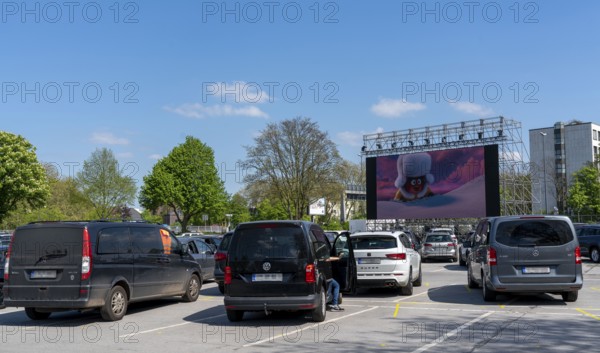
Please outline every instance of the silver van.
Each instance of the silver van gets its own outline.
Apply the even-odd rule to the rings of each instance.
[[[507,216],[482,219],[477,226],[471,251],[468,260],[468,287],[473,288],[482,287],[484,301],[494,301],[499,293],[544,293],[561,294],[564,301],[573,302],[577,300],[578,292],[582,287],[583,281],[580,249],[573,225],[569,218],[564,216],[545,216]]]

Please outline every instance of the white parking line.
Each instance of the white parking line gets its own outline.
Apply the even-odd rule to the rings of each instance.
[[[194,323],[196,323],[211,319],[225,316],[225,314],[220,314],[222,315],[218,315],[204,318],[192,321],[166,326],[161,327],[153,329],[142,331],[135,333],[135,335],[137,335],[154,332],[167,329],[178,327]],[[124,335],[119,336],[119,338],[131,337],[132,333]]]
[[[357,312],[347,315],[329,320],[322,323],[319,323],[290,332],[272,337],[258,341],[243,345],[242,347],[248,347],[260,344],[267,342],[271,342],[279,338],[286,336],[294,335],[297,333],[302,332],[309,329],[312,329],[321,325],[337,321],[357,315],[379,308],[378,305],[370,308]]]
[[[434,347],[448,339],[454,336],[459,332],[460,332],[469,326],[493,314],[493,312],[488,312],[470,321],[454,330],[449,332],[436,340],[413,351],[412,353],[418,353],[426,351]]]

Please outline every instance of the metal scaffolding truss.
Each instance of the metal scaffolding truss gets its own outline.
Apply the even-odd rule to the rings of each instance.
[[[521,122],[500,116],[489,118],[388,132],[364,135],[363,139],[364,143],[361,150],[364,157],[371,157],[458,148],[492,145],[498,145],[499,161],[501,214],[506,215],[527,214],[531,213],[531,202],[532,198],[530,173],[528,161],[529,157],[522,138]]]

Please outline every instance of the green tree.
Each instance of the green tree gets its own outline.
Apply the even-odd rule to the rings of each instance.
[[[244,180],[251,187],[257,184],[272,190],[271,194],[276,196],[284,207],[290,219],[301,219],[306,215],[310,201],[320,197],[322,185],[337,183],[335,170],[341,159],[335,145],[329,138],[327,133],[320,131],[317,124],[309,119],[299,117],[293,119],[269,124],[254,141],[254,146],[246,146],[247,158],[242,165],[249,171]]]
[[[0,131],[0,222],[20,205],[35,209],[44,206],[50,193],[47,179],[43,166],[38,162],[34,146],[21,136],[2,131]]]
[[[174,212],[182,228],[182,232],[187,230],[187,226],[192,219],[196,219],[203,214],[208,214],[211,219],[222,219],[227,201],[227,196],[223,182],[219,177],[215,163],[213,150],[196,138],[188,136],[183,144],[176,146],[168,155],[157,162],[150,174],[144,177],[144,182],[140,194],[140,203],[144,208],[154,210],[161,206],[166,206]]]
[[[289,218],[288,213],[282,203],[278,201],[274,201],[274,202],[269,199],[264,199],[257,204],[253,211],[252,220],[284,220]]]
[[[231,220],[231,227],[234,227],[243,222],[247,222],[251,220],[251,215],[249,209],[248,201],[240,192],[234,194],[229,201],[228,209],[227,212],[232,215]]]
[[[592,215],[596,215],[600,214],[600,173],[593,163],[589,163],[573,174],[571,185],[569,189],[568,206],[579,212],[586,212]]]
[[[120,216],[120,209],[123,205],[130,204],[135,200],[136,188],[135,181],[131,177],[124,174],[124,170],[120,170],[118,162],[110,149],[104,148],[100,149],[96,149],[84,163],[82,171],[77,174],[76,179],[76,183],[78,188],[82,193],[91,203],[95,212],[95,216],[102,219]]]

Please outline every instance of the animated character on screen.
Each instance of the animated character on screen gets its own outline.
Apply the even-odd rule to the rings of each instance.
[[[395,185],[398,189],[394,198],[395,201],[411,201],[434,195],[430,188],[430,184],[434,183],[434,176],[430,173],[432,164],[431,157],[428,153],[416,153],[407,155],[400,155],[397,160],[398,177],[395,181]]]

